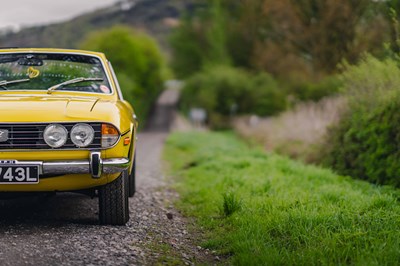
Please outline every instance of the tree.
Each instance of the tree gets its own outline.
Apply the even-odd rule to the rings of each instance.
[[[138,114],[142,119],[146,117],[151,107],[157,96],[163,88],[165,68],[164,60],[156,42],[150,37],[143,33],[121,26],[116,26],[112,28],[92,33],[85,39],[81,45],[82,49],[98,51],[106,54],[108,58],[112,63],[121,86],[125,98],[135,107]]]
[[[356,40],[358,27],[370,2],[369,0],[283,0],[279,1],[269,0],[263,0],[263,9],[264,13],[269,19],[267,26],[269,30],[264,39],[259,45],[264,46],[279,46],[282,54],[292,54],[310,63],[311,71],[315,72],[322,71],[328,73],[334,72],[339,62],[344,59],[351,61],[356,60],[362,51],[358,50]],[[257,65],[261,65],[268,69],[273,62],[262,62],[262,58],[260,62],[256,62]],[[264,57],[256,54],[255,59]],[[264,52],[259,48],[258,53]]]
[[[171,44],[173,52],[173,59],[172,66],[179,78],[187,77],[205,68],[217,65],[230,65],[231,59],[228,49],[228,37],[229,31],[227,31],[229,19],[221,0],[210,0],[206,6],[199,6],[194,14],[186,14],[183,18],[180,25],[171,36]]]
[[[266,71],[284,79],[290,76],[305,77],[309,80],[315,80],[337,71],[337,65],[344,59],[350,62],[355,62],[363,52],[382,52],[382,43],[388,38],[385,34],[388,27],[382,16],[381,8],[384,4],[380,1],[360,0],[244,0],[237,1],[225,0],[209,0],[202,2],[194,12],[186,16],[172,38],[172,45],[174,53],[174,66],[178,73],[187,76],[196,72],[210,62],[228,62],[235,66],[258,71]],[[400,0],[389,0],[393,2]]]

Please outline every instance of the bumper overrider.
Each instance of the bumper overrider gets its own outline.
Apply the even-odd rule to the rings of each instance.
[[[122,172],[129,168],[130,162],[129,158],[117,158],[101,159],[101,152],[91,152],[89,160],[74,160],[52,161],[13,161],[12,164],[31,165],[35,165],[39,166],[39,175],[57,175],[80,174],[91,174],[92,178],[96,179],[100,178],[102,174],[114,174]]]

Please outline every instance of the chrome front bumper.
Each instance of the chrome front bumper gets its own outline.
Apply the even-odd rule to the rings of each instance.
[[[79,174],[91,174],[94,179],[100,178],[102,174],[113,174],[122,172],[129,168],[130,162],[129,158],[123,158],[101,159],[101,152],[91,152],[89,160],[76,160],[54,161],[10,161],[11,164],[32,165],[39,166],[39,175],[56,175]]]

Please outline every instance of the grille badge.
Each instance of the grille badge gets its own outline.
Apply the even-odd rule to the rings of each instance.
[[[8,141],[9,137],[9,131],[5,129],[0,129],[0,142],[4,142]]]

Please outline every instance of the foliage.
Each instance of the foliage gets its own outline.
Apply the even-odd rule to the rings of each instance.
[[[249,0],[239,1],[217,0],[208,0],[199,5],[194,15],[186,17],[176,31],[172,40],[172,46],[174,54],[173,64],[177,73],[181,77],[186,77],[203,68],[210,60],[221,64],[232,63],[233,65],[259,71],[267,71],[277,77],[284,79],[291,75],[306,76],[310,82],[337,71],[337,65],[344,59],[354,63],[361,53],[366,51],[377,52],[382,49],[382,42],[389,39],[387,32],[390,27],[387,20],[383,17],[388,13],[380,1],[360,0],[303,0],[299,1],[285,0],[280,1],[270,0]]]
[[[287,94],[293,96],[295,100],[304,101],[318,101],[325,97],[334,95],[339,93],[339,89],[341,86],[341,80],[336,76],[332,75],[324,78],[318,81],[313,81],[313,82],[306,80],[289,80],[285,82],[287,90]]]
[[[165,70],[164,60],[156,43],[152,38],[144,34],[126,27],[120,26],[116,26],[112,28],[92,33],[86,39],[81,45],[82,49],[98,51],[106,54],[108,58],[112,63],[120,83],[124,96],[137,110],[139,118],[144,119],[147,115],[151,106],[162,89]]]
[[[391,40],[390,45],[391,43],[391,48],[395,53],[399,53],[400,51],[400,27],[399,23],[400,13],[400,1],[398,0],[387,0],[389,1],[385,1],[385,6],[384,13],[386,16],[387,21],[389,21],[390,29]]]
[[[263,73],[257,75],[251,74],[243,70],[225,66],[216,66],[195,75],[188,80],[182,93],[182,106],[184,110],[188,110],[193,107],[203,108],[209,113],[212,125],[218,125],[226,117],[233,114],[239,114],[254,113],[260,115],[272,115],[286,108],[286,99],[283,91],[279,88],[277,83],[270,75]]]
[[[202,246],[216,251],[219,256],[228,258],[221,264],[238,265],[397,265],[400,258],[400,223],[398,218],[400,214],[399,191],[388,187],[377,187],[369,183],[335,175],[331,171],[311,166],[307,166],[273,154],[267,154],[260,150],[251,149],[231,134],[221,133],[179,133],[168,137],[165,158],[170,161],[172,171],[177,177],[177,189],[181,195],[178,205],[186,215],[196,218],[196,224],[204,233]],[[221,199],[220,195],[231,191],[242,203],[242,207],[230,216],[221,216],[219,208]]]
[[[358,42],[356,42],[358,26],[361,22],[368,5],[372,1],[366,0],[359,0],[355,1],[343,0],[304,0],[298,1],[284,0],[280,1],[268,0],[263,0],[264,14],[269,17],[268,23],[270,30],[267,34],[266,38],[260,42],[261,47],[257,51],[261,54],[255,58],[264,58],[257,63],[269,70],[274,67],[271,63],[265,60],[270,56],[275,57],[279,55],[297,57],[298,60],[304,64],[309,65],[311,71],[321,71],[328,73],[335,71],[338,64],[343,59],[352,60],[356,59],[361,51],[357,48]],[[274,56],[262,50],[265,46],[274,47]],[[309,60],[311,64],[306,64],[305,60]]]
[[[173,47],[173,59],[171,63],[171,66],[178,78],[182,78],[187,77],[195,73],[201,69],[203,65],[203,52],[207,50],[201,47],[205,47],[204,40],[201,39],[202,35],[197,32],[202,30],[194,26],[193,17],[189,16],[186,16],[181,19],[181,26],[178,28],[171,34],[170,39],[171,46]]]
[[[344,83],[344,90],[347,95],[349,107],[342,117],[340,124],[332,129],[323,148],[325,154],[325,163],[340,173],[364,179],[374,183],[400,186],[400,175],[398,169],[400,162],[400,155],[398,147],[400,146],[400,115],[399,111],[400,103],[400,70],[396,61],[389,59],[382,62],[368,55],[358,66],[348,66],[342,76]]]
[[[299,1],[285,0],[280,1],[270,0],[249,0],[239,1],[217,0],[207,0],[198,4],[193,12],[184,16],[171,38],[171,45],[173,54],[172,66],[179,78],[189,79],[190,86],[198,88],[187,91],[194,93],[196,99],[198,93],[206,103],[201,103],[207,110],[224,109],[209,113],[211,124],[226,127],[227,116],[233,103],[239,105],[239,113],[256,113],[260,115],[272,115],[299,101],[318,101],[324,97],[336,94],[341,84],[336,74],[341,71],[338,67],[343,60],[353,63],[357,61],[362,53],[368,51],[382,56],[386,53],[382,46],[383,42],[390,39],[388,32],[390,27],[386,15],[385,3],[367,0],[356,1],[340,0],[303,0]],[[280,87],[279,96],[259,95],[255,101],[256,105],[262,98],[270,102],[263,104],[261,108],[243,108],[243,105],[249,105],[245,98],[226,95],[225,99],[230,104],[221,104],[218,91],[213,94],[203,86],[192,84],[199,79],[198,72],[212,72],[217,65],[229,66],[242,69],[252,73],[267,73],[273,77]],[[276,100],[277,106],[272,106],[276,98],[280,98],[284,93],[289,101],[289,105]],[[240,84],[240,77],[233,77],[232,84]],[[268,111],[265,106],[271,106]],[[191,100],[196,104],[197,99]],[[187,101],[183,104],[187,108]]]
[[[207,67],[215,65],[229,65],[231,60],[227,48],[226,24],[228,19],[226,12],[222,8],[220,1],[215,1],[206,9],[199,8],[196,14],[191,16],[187,15],[182,18],[181,26],[176,29],[172,34],[170,38],[170,42],[173,49],[173,54],[172,67],[179,78],[183,78],[187,77]]]

